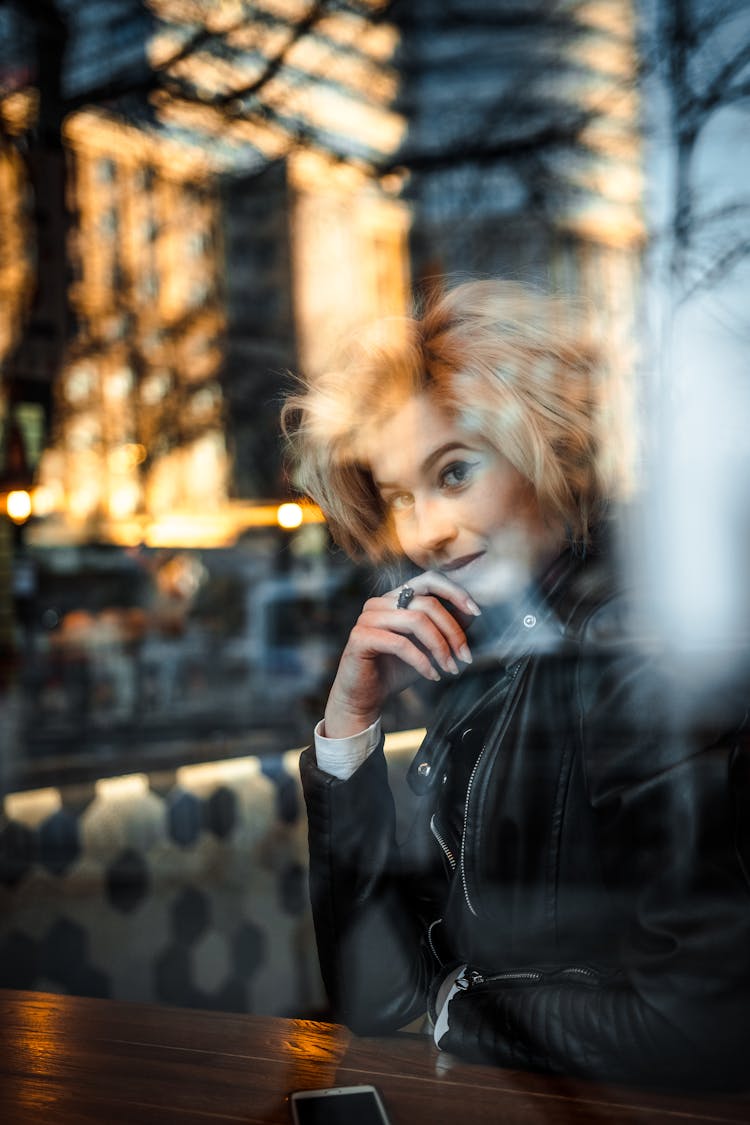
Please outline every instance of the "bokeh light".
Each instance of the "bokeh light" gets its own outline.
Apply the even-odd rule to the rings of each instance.
[[[30,494],[25,490],[13,490],[7,494],[6,505],[7,515],[17,524],[22,524],[31,516],[32,504]]]
[[[299,504],[292,502],[280,504],[277,510],[277,521],[279,526],[287,530],[292,530],[300,526],[303,520],[303,511]]]

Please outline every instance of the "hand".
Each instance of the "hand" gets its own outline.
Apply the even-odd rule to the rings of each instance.
[[[472,659],[463,624],[481,612],[465,590],[439,572],[427,571],[407,583],[416,593],[407,608],[396,608],[401,587],[366,602],[343,651],[325,711],[324,730],[327,738],[347,737],[367,728],[381,713],[384,702],[389,695],[402,690],[421,676],[430,681],[440,681],[441,672],[454,675],[460,672],[459,662],[467,665]],[[454,613],[442,603],[449,603]]]

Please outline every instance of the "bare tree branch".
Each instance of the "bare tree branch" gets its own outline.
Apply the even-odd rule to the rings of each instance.
[[[684,304],[699,292],[709,290],[725,278],[737,264],[750,255],[750,238],[740,241],[713,262],[710,267],[703,270],[699,277],[682,291],[678,304]]]
[[[720,70],[714,78],[709,89],[703,95],[694,97],[692,112],[699,117],[705,116],[728,99],[733,97],[734,92],[731,87],[731,82],[743,72],[750,64],[750,42],[746,42],[737,52]],[[743,89],[749,89],[747,83]]]
[[[293,26],[293,30],[283,48],[274,56],[267,61],[259,76],[245,87],[218,96],[214,103],[218,105],[231,103],[255,95],[275,77],[284,65],[293,46],[309,33],[326,13],[328,6],[327,0],[320,0],[312,4],[307,15]]]

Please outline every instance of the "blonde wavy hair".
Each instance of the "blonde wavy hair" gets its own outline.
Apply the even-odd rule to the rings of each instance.
[[[605,489],[599,474],[595,422],[601,363],[599,350],[581,327],[581,314],[570,302],[515,283],[485,280],[467,282],[431,295],[412,317],[385,320],[347,340],[329,370],[312,380],[298,379],[298,391],[289,395],[282,409],[282,425],[291,480],[321,507],[334,540],[352,557],[392,562],[399,554],[387,513],[368,467],[367,454],[383,422],[411,397],[425,393],[451,417],[503,454],[533,486],[543,517],[564,524],[572,544],[585,547],[605,505]]]

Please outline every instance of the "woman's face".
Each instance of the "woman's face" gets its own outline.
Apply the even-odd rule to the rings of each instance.
[[[478,436],[464,429],[431,401],[427,394],[411,398],[380,428],[369,458],[371,471],[389,514],[401,549],[421,570],[439,569],[465,589],[480,604],[504,601],[518,592],[558,554],[563,542],[562,528],[551,528],[542,518],[532,485],[498,452]]]

